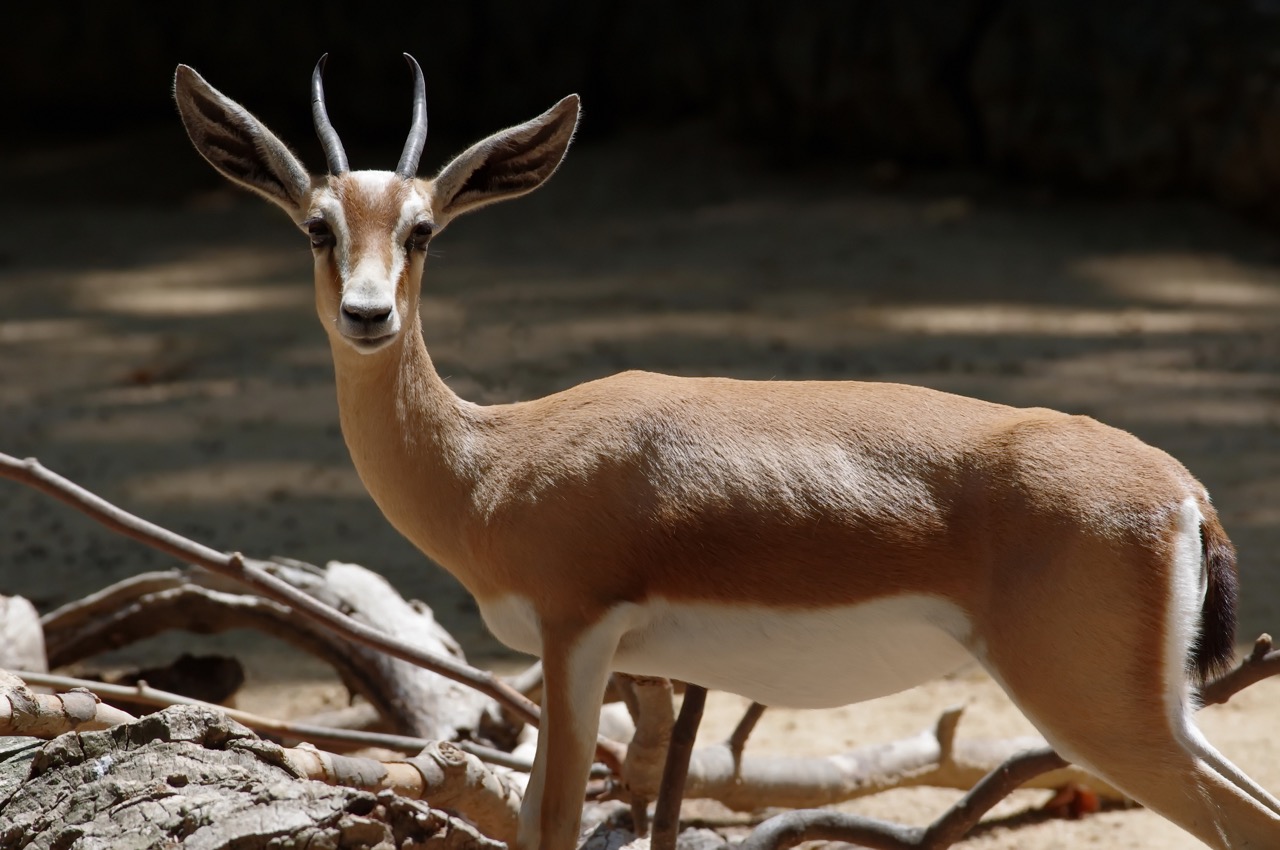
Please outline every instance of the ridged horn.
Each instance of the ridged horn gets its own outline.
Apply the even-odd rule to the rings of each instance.
[[[330,174],[341,175],[350,170],[344,150],[337,134],[329,119],[325,104],[322,77],[327,58],[327,52],[319,60],[312,74],[312,113],[315,129],[325,154]]]
[[[414,97],[412,125],[395,173],[405,179],[413,179],[417,173],[419,162],[426,139],[428,122],[424,78],[418,62],[409,53],[403,54],[414,74]]]

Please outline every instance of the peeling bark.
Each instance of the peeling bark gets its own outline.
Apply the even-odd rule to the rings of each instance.
[[[234,847],[240,850],[273,847],[286,838],[289,846],[348,848],[437,848],[441,850],[498,850],[501,846],[470,825],[423,803],[386,792],[376,793],[306,781],[282,748],[256,738],[249,730],[213,711],[188,707],[176,707],[106,731],[69,734],[8,759],[0,751],[0,846],[48,850],[71,846],[92,850],[103,848],[180,846],[193,850]],[[4,784],[29,757],[29,768],[18,786]]]

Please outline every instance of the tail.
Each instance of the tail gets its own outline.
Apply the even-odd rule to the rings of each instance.
[[[1206,586],[1199,634],[1188,663],[1202,684],[1226,670],[1233,660],[1237,617],[1238,579],[1235,550],[1221,525],[1213,508],[1206,503],[1200,506],[1202,512],[1201,535]]]

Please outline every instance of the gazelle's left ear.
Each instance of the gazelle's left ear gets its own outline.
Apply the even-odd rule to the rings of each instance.
[[[179,65],[175,72],[174,94],[182,120],[192,142],[200,154],[221,174],[282,207],[296,222],[303,215],[312,185],[311,177],[303,165],[271,131],[243,107],[214,88],[189,66]]]
[[[442,169],[433,182],[433,204],[437,228],[442,227],[454,217],[492,203],[520,196],[537,188],[553,174],[563,159],[574,134],[579,114],[579,99],[577,95],[569,95],[543,114],[525,123],[499,132],[479,142],[458,156]]]

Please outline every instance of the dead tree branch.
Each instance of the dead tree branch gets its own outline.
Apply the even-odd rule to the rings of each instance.
[[[943,850],[963,838],[990,808],[1033,777],[1065,766],[1066,762],[1052,750],[1042,749],[1018,755],[990,773],[948,811],[926,828],[910,827],[853,814],[818,810],[789,812],[767,820],[753,831],[740,846],[740,850],[783,850],[805,841],[825,840],[852,843],[875,850]]]
[[[678,833],[681,804],[684,798],[688,770],[697,732],[703,715],[707,691],[701,686],[686,684],[682,705],[672,730],[654,817],[651,845],[655,850],[674,850]]]
[[[27,671],[0,671],[0,695],[15,700],[9,690],[25,684],[72,690],[71,697],[80,692],[160,707],[183,705],[221,712],[233,720],[257,732],[271,735],[281,740],[351,748],[372,746],[414,754],[438,742],[426,738],[339,728],[271,718],[237,709],[206,703],[199,700],[153,688],[144,681],[131,686],[115,685],[70,677]],[[0,735],[24,735],[47,738],[87,728],[76,724],[75,716],[68,714],[60,724],[53,716],[46,717],[39,731],[29,727],[21,727],[7,717],[0,706]],[[528,773],[531,769],[531,762],[502,751],[468,741],[452,742],[461,750],[491,764]],[[102,728],[133,720],[132,716],[104,704],[103,708],[118,714],[103,716],[105,724],[94,728]],[[26,699],[20,693],[17,700],[25,705]]]
[[[1274,650],[1271,635],[1264,633],[1258,637],[1251,652],[1233,669],[1212,682],[1206,684],[1200,691],[1200,701],[1203,706],[1225,703],[1236,693],[1255,683],[1280,673],[1280,650]]]
[[[151,846],[190,842],[204,846],[269,846],[272,836],[286,835],[297,846],[418,846],[455,850],[498,850],[498,845],[472,828],[423,805],[418,799],[437,800],[467,817],[487,835],[514,839],[519,791],[447,742],[416,760],[383,763],[326,754],[307,747],[289,749],[261,740],[220,712],[181,705],[105,731],[63,735],[34,753],[19,793],[0,797],[0,818],[5,846],[26,846],[38,836],[42,846],[68,846],[73,842],[112,847],[122,834]],[[294,781],[306,777],[330,783],[329,787]]]
[[[805,808],[832,805],[898,788],[927,786],[969,790],[987,774],[1021,752],[1046,747],[1044,740],[1034,736],[1004,739],[964,739],[954,733],[962,711],[953,708],[942,715],[933,726],[909,737],[826,756],[782,756],[747,754],[739,760],[728,743],[699,747],[692,756],[686,790],[686,797],[713,799],[736,811],[757,811],[768,807]],[[1119,791],[1076,766],[1069,766],[1035,779],[1031,787],[1053,789],[1073,782],[1091,787],[1104,799],[1125,800]]]
[[[752,702],[730,736],[726,743],[733,755],[736,763],[740,763],[747,741],[768,707],[758,702]]]
[[[499,702],[521,720],[537,726],[540,715],[539,708],[495,675],[448,658],[421,651],[405,641],[391,637],[370,626],[357,622],[283,581],[239,553],[222,553],[135,516],[44,467],[34,458],[21,460],[0,452],[0,474],[41,491],[79,510],[108,528],[178,558],[239,581],[271,599],[283,603],[350,640],[467,685]],[[596,754],[612,768],[620,771],[625,748],[615,742],[600,739]]]
[[[451,659],[428,653],[365,624],[357,622],[283,581],[239,553],[222,553],[135,516],[44,467],[34,458],[21,460],[0,452],[0,475],[35,488],[79,510],[110,529],[178,558],[234,579],[271,599],[289,606],[350,640],[465,684],[507,706],[526,722],[537,724],[540,712],[537,707],[492,674]]]
[[[0,596],[0,669],[19,667],[44,671],[48,670],[47,656],[43,631],[38,613],[30,601],[20,596]]]
[[[643,836],[648,834],[648,805],[658,794],[675,718],[672,683],[666,678],[619,675],[619,687],[635,722],[635,732],[628,746],[622,774],[626,790],[630,793],[634,828],[637,834]]]
[[[456,740],[476,733],[496,711],[496,703],[452,680],[350,642],[297,613],[296,609],[245,591],[234,582],[198,567],[140,574],[50,612],[43,619],[50,664],[57,667],[173,629],[208,634],[246,627],[278,638],[330,664],[349,689],[370,702],[396,733],[435,740]],[[307,594],[399,639],[413,641],[419,648],[466,663],[453,637],[438,625],[429,607],[406,602],[382,577],[357,565],[333,562],[323,569],[297,561],[262,564],[265,570]]]
[[[82,689],[77,689],[61,695],[38,694],[30,690],[22,680],[0,669],[0,736],[27,736],[45,738],[71,731],[89,731],[103,729],[134,720],[132,716],[103,702],[94,694]]]

